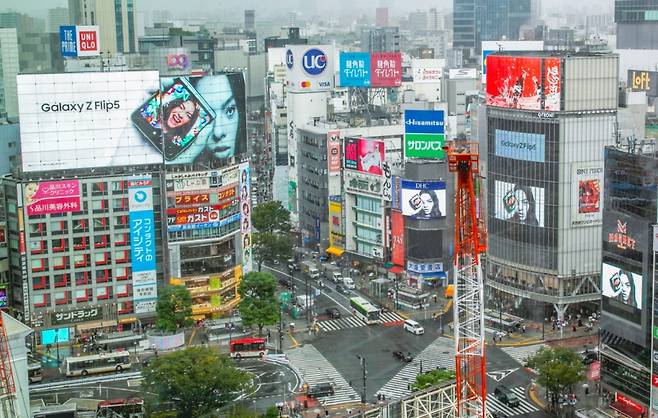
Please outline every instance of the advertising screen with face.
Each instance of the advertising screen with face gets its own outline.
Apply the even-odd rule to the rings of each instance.
[[[607,263],[602,263],[602,295],[620,302],[625,305],[633,307],[638,309],[642,309],[642,285],[643,278],[641,274],[634,273]]]
[[[572,168],[572,201],[571,222],[572,226],[579,226],[600,225],[602,221],[602,209],[603,205],[602,196],[603,192],[604,170],[600,163],[584,163],[581,165],[574,165]]]
[[[520,184],[516,184],[495,180],[495,203],[494,210],[495,218],[502,220],[511,221],[520,224],[533,226],[544,227],[544,189],[542,188]]]
[[[361,172],[378,175],[383,175],[382,164],[384,160],[385,150],[384,144],[382,141],[359,139],[358,142],[358,148],[357,153],[358,157],[357,162],[357,170]]]
[[[487,61],[486,105],[509,108],[531,110],[541,110],[543,106],[541,59],[533,57],[515,57],[495,55],[488,55]]]
[[[441,181],[419,182],[403,180],[401,182],[401,205],[403,215],[415,219],[419,219],[423,220],[441,218],[446,216],[446,183]]]

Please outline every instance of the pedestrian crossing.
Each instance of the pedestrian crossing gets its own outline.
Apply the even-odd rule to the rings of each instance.
[[[357,393],[319,351],[313,345],[308,344],[304,346],[288,352],[288,357],[290,364],[298,373],[309,387],[322,383],[331,383],[334,387],[335,392],[334,395],[318,398],[324,406],[359,401],[360,397]]]
[[[532,356],[542,348],[547,346],[543,343],[534,345],[515,347],[501,347],[502,352],[503,351],[516,361],[523,366],[525,366],[526,359],[531,356]]]
[[[496,398],[492,391],[486,395],[486,406],[487,410],[492,411],[500,412],[510,417],[517,415],[526,415],[539,410],[539,408],[527,399],[524,387],[513,387],[509,389],[516,394],[519,399],[519,407],[511,407]]]
[[[354,316],[346,316],[341,318],[317,321],[317,325],[325,332],[336,331],[340,330],[365,326],[365,322]],[[380,314],[380,323],[386,324],[404,321],[404,318],[396,312],[388,312]]]
[[[453,345],[453,341],[444,337],[440,337],[435,340],[414,358],[412,362],[408,363],[389,381],[377,392],[386,396],[387,399],[400,399],[410,394],[409,385],[414,383],[417,375],[420,373],[421,360],[423,371],[427,371],[439,368],[444,368],[454,370],[455,365]]]

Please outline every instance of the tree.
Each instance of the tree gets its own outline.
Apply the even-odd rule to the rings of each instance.
[[[239,308],[243,323],[247,326],[257,325],[259,330],[259,334],[262,334],[262,330],[265,325],[269,325],[276,324],[279,320],[279,308],[276,296],[277,281],[272,274],[264,272],[252,272],[245,275],[240,283],[238,291],[241,298]]]
[[[252,378],[249,373],[236,368],[232,359],[210,348],[198,347],[191,347],[154,358],[142,371],[143,381],[142,385],[145,390],[156,394],[161,402],[173,403],[177,412],[177,417],[198,417],[216,410],[236,398],[236,392],[247,391],[251,386]]]
[[[181,328],[190,326],[194,323],[191,318],[192,314],[192,300],[188,289],[184,286],[166,286],[160,293],[156,307],[156,328],[161,331],[168,332],[174,332]]]
[[[277,234],[269,232],[262,232],[253,234],[253,253],[258,265],[258,270],[260,273],[263,262],[283,261],[292,257],[292,247],[293,245],[291,236],[288,234]]]
[[[573,392],[572,387],[585,378],[585,368],[580,357],[574,350],[563,347],[557,347],[551,348],[543,347],[534,355],[527,359],[526,366],[536,370],[538,376],[537,383],[546,388],[551,397],[551,404],[554,408],[557,403],[559,396],[568,392]]]
[[[283,207],[279,201],[269,201],[255,206],[252,213],[252,226],[259,232],[283,232],[288,233],[290,230],[290,214],[288,210]]]
[[[438,385],[447,381],[455,381],[455,372],[451,370],[443,369],[437,369],[425,373],[417,374],[415,383],[411,386],[413,391],[423,390],[433,386]]]

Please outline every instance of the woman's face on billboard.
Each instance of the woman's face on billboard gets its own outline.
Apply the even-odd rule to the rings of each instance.
[[[240,117],[236,100],[228,79],[226,75],[221,76],[207,77],[201,79],[196,87],[199,92],[206,100],[217,116],[211,125],[211,129],[204,130],[201,134],[204,138],[206,148],[212,153],[214,158],[221,159],[227,158],[235,155]]]
[[[525,222],[527,219],[528,213],[530,206],[526,193],[522,190],[518,190],[515,192],[517,203],[516,201],[518,217],[521,222]]]

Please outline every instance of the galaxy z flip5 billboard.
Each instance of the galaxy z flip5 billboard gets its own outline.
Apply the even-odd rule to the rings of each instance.
[[[24,172],[149,164],[193,164],[214,169],[216,163],[244,153],[246,149],[245,86],[242,74],[223,74],[200,77],[186,77],[160,78],[158,71],[126,71],[122,72],[102,72],[18,75],[17,82],[19,113],[21,124],[21,150],[22,168]]]

